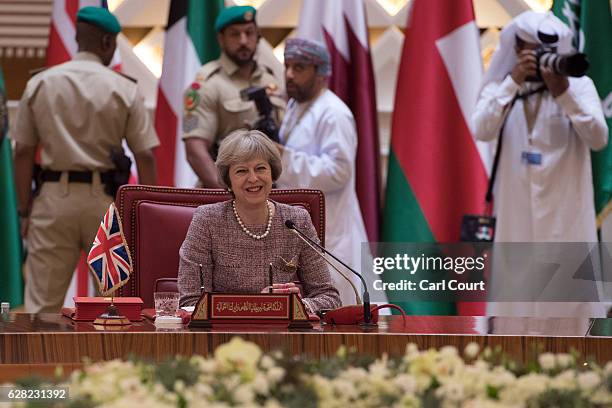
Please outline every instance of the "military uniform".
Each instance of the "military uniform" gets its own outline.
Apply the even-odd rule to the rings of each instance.
[[[197,74],[195,80],[187,90],[184,98],[183,139],[195,137],[204,139],[210,142],[213,147],[213,157],[215,157],[218,145],[223,138],[233,131],[242,128],[247,128],[255,122],[259,116],[254,101],[243,101],[240,96],[240,91],[250,86],[268,86],[276,90],[275,94],[280,95],[281,81],[274,77],[272,69],[258,62],[249,80],[244,79],[238,75],[239,66],[223,53],[220,58],[204,65]],[[276,109],[275,122],[280,125],[285,107],[285,102],[283,98],[273,95],[269,98]]]
[[[49,69],[33,77],[28,83],[20,103],[12,138],[25,146],[41,146],[41,166],[48,173],[55,173],[58,179],[48,178],[33,202],[27,238],[29,252],[26,262],[25,308],[29,312],[58,312],[61,307],[81,250],[88,251],[94,238],[101,218],[114,198],[104,193],[103,172],[115,168],[109,154],[112,148],[120,148],[123,137],[134,154],[156,147],[159,142],[135,82],[105,67],[97,56],[91,53],[80,52],[73,60]]]

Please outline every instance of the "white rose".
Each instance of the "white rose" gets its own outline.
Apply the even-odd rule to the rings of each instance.
[[[232,394],[233,400],[238,403],[247,405],[248,404],[253,404],[254,400],[254,394],[252,389],[247,385],[243,384],[235,388]]]
[[[480,350],[480,346],[476,343],[475,342],[471,342],[465,347],[464,352],[465,356],[471,359],[474,359],[478,354]]]
[[[410,375],[406,374],[401,374],[395,377],[394,382],[398,387],[400,387],[403,392],[408,393],[412,393],[416,392],[417,383],[414,377]]]
[[[269,381],[273,383],[277,383],[284,377],[285,371],[283,368],[279,367],[273,367],[267,371],[266,374]]]
[[[590,371],[588,372],[584,372],[579,374],[577,380],[579,385],[581,389],[586,390],[591,390],[595,388],[599,385],[601,380],[598,374],[594,372]]]
[[[439,351],[440,355],[443,357],[453,357],[458,355],[457,349],[453,346],[443,346]]]
[[[265,355],[261,358],[260,363],[260,365],[262,368],[267,370],[271,368],[276,366],[274,359],[267,355]]]
[[[252,385],[253,389],[257,394],[262,395],[267,395],[269,391],[269,384],[267,379],[263,375],[259,375],[253,380]]]
[[[555,358],[554,354],[550,353],[543,353],[539,355],[538,360],[539,364],[543,370],[551,370],[555,368]]]
[[[574,361],[573,356],[567,353],[561,353],[556,355],[556,362],[558,367],[561,368],[565,368],[571,365]]]

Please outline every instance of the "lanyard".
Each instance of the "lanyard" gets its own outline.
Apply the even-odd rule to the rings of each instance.
[[[527,136],[529,145],[532,145],[533,137],[532,133],[534,128],[537,117],[541,104],[543,96],[543,92],[538,92],[537,94],[535,103],[532,110],[527,98],[526,96],[523,100],[523,109],[527,126]]]

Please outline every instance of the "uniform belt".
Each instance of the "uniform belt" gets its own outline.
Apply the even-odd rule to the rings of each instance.
[[[93,171],[68,171],[68,182],[73,183],[91,183],[93,179]],[[41,182],[56,182],[60,181],[61,176],[63,172],[50,170],[43,170],[40,175]],[[100,173],[101,183],[108,183],[112,178],[112,171],[108,171],[106,172]]]

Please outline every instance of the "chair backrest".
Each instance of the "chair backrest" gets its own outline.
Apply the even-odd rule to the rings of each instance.
[[[196,208],[201,205],[214,203],[231,199],[231,195],[227,191],[218,189],[185,189],[136,185],[123,185],[117,193],[116,202],[122,221],[125,237],[130,249],[134,270],[129,283],[120,289],[120,296],[139,296],[144,300],[143,308],[153,307],[153,290],[168,291],[175,287],[175,282],[178,272],[179,258],[178,251],[184,239]],[[301,206],[308,211],[320,239],[324,243],[325,220],[324,211],[324,195],[320,190],[300,189],[292,190],[272,190],[269,198],[282,203]]]

